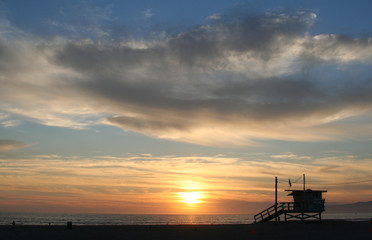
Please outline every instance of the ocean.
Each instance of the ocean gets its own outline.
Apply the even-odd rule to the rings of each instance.
[[[0,213],[0,225],[11,225],[14,220],[17,225],[66,225],[67,222],[71,222],[75,225],[170,225],[193,224],[249,224],[254,222],[254,216],[249,214],[243,215],[139,215],[117,214],[69,214],[33,213]],[[329,214],[325,213],[321,215],[323,219],[341,219],[353,221],[370,221],[372,218],[372,213],[349,213]]]

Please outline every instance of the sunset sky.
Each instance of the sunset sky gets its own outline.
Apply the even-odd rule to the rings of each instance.
[[[332,0],[297,1],[157,0],[150,1],[56,0],[0,0],[0,212],[132,213],[137,214],[221,214],[256,213],[274,203],[274,176],[279,177],[279,201],[290,201],[283,189],[289,189],[288,178],[292,181],[292,189],[302,189],[302,174],[306,174],[307,188],[329,191],[324,195],[328,204],[372,201],[372,2],[361,0],[348,1]]]

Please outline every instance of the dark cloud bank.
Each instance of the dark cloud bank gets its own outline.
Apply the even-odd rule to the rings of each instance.
[[[272,139],[305,141],[328,140],[343,138],[350,136],[371,136],[371,125],[366,121],[357,125],[347,119],[370,119],[372,98],[372,75],[369,70],[372,58],[372,39],[353,39],[346,36],[326,35],[311,36],[308,32],[316,20],[316,14],[309,12],[291,14],[273,12],[258,16],[224,16],[209,25],[198,26],[187,31],[155,41],[121,41],[75,40],[58,42],[42,40],[32,52],[46,59],[51,66],[58,68],[60,73],[43,85],[43,91],[55,92],[58,88],[58,94],[46,96],[59,102],[65,99],[75,99],[68,117],[79,116],[79,105],[89,109],[93,113],[111,115],[103,122],[151,136],[208,145],[249,145],[260,139]],[[10,67],[4,59],[13,59],[15,54],[6,47],[11,43],[4,41],[0,46],[1,56],[0,67],[6,74]],[[12,84],[10,88],[19,95],[26,94],[24,88],[16,87]],[[3,101],[14,104],[14,99],[9,96]],[[8,77],[20,81],[13,73],[8,73]],[[52,113],[54,118],[64,118],[61,114]],[[18,106],[26,108],[30,105],[17,102]],[[38,84],[36,80],[29,85],[34,87]],[[21,70],[28,71],[26,67],[20,66]],[[39,118],[30,113],[29,117]]]

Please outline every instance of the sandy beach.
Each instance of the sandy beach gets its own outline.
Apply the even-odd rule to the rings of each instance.
[[[283,222],[276,224],[274,222],[242,225],[171,225],[135,226],[74,226],[70,229],[65,226],[0,226],[0,238],[6,240],[14,240],[18,239],[37,240],[51,239],[55,240],[62,239],[131,239],[160,239],[165,240],[172,239],[176,240],[189,239],[197,239],[210,240],[226,239],[230,240],[235,239],[276,239],[280,240],[297,239],[309,240],[320,239],[372,239],[372,223],[366,221],[362,222],[340,221],[327,220],[321,223],[315,222],[307,222],[303,223],[299,222]]]

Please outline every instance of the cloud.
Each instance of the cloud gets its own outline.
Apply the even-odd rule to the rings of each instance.
[[[271,155],[271,158],[277,159],[290,160],[311,160],[311,157],[309,156],[299,156],[293,153],[289,152],[289,153],[277,155]]]
[[[371,170],[371,158],[355,158],[355,156],[344,156],[330,155],[305,161],[294,162],[290,159],[279,158],[272,161],[269,155],[262,154],[259,161],[256,156],[237,157],[200,155],[196,156],[152,156],[148,154],[128,155],[121,156],[99,156],[93,157],[44,155],[46,156],[29,156],[25,158],[2,158],[0,162],[4,167],[0,169],[0,179],[4,184],[0,185],[3,199],[19,197],[23,200],[16,203],[21,207],[30,199],[37,199],[47,201],[46,205],[72,201],[81,202],[81,198],[99,209],[108,203],[113,204],[113,208],[124,212],[132,209],[128,202],[136,203],[140,205],[157,204],[164,206],[167,213],[172,211],[169,207],[180,207],[179,192],[192,191],[203,193],[203,200],[205,213],[221,213],[222,209],[234,209],[235,204],[241,206],[238,201],[251,202],[268,202],[272,200],[274,175],[279,177],[279,201],[288,201],[289,197],[283,190],[288,188],[288,178],[292,179],[293,189],[302,188],[301,175],[306,172],[307,187],[314,189],[327,189],[327,202],[339,201],[340,196],[344,195],[343,201],[347,202],[360,201],[368,201],[371,197],[370,188]],[[158,213],[164,210],[152,208],[151,213]],[[301,159],[300,155],[293,154],[295,158]],[[10,183],[9,179],[19,179]],[[183,212],[179,208],[177,213]],[[234,205],[229,207],[228,202]]]
[[[29,144],[25,144],[25,143],[13,140],[5,139],[7,140],[0,140],[0,152],[5,152],[21,148],[25,147]]]
[[[3,127],[7,128],[8,127],[14,127],[20,124],[21,123],[17,120],[13,119],[12,118],[9,114],[1,113],[0,111],[0,123]]]
[[[211,15],[206,18],[209,20],[218,20],[222,19],[223,15],[221,14],[216,13],[216,14]]]
[[[154,16],[154,12],[153,14],[152,9],[149,8],[145,10],[145,12],[144,10],[142,14],[145,19],[146,19],[150,18]]]
[[[53,35],[61,33],[74,37],[78,36],[83,37],[96,37],[103,38],[109,36],[113,29],[109,27],[109,23],[113,24],[114,20],[112,16],[112,11],[113,5],[110,4],[104,7],[99,7],[92,4],[86,1],[81,1],[74,4],[68,5],[66,4],[60,7],[59,10],[58,15],[46,22],[46,26],[50,29],[49,30]]]
[[[97,124],[109,124],[154,137],[214,146],[238,146],[257,145],[262,139],[272,139],[292,141],[313,141],[336,140],[351,137],[369,137],[372,133],[371,118],[372,104],[372,75],[369,71],[372,59],[372,43],[370,39],[354,39],[344,36],[325,34],[313,36],[308,33],[318,16],[311,12],[300,12],[293,14],[282,12],[268,12],[262,15],[224,16],[213,24],[198,26],[186,31],[154,40],[104,40],[82,39],[68,40],[62,36],[51,39],[46,39],[27,36],[12,42],[6,36],[0,37],[0,68],[3,73],[1,95],[3,112],[26,117],[47,125],[74,128],[84,128]],[[354,119],[364,119],[362,123],[355,124]]]

